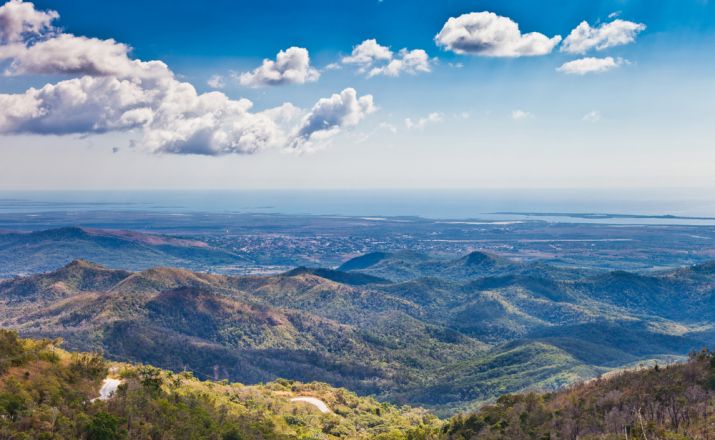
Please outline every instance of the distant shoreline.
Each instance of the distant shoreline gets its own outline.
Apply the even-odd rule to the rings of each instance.
[[[687,216],[682,216],[667,214],[659,215],[637,214],[625,214],[603,213],[574,213],[552,212],[521,212],[504,211],[489,213],[495,215],[515,215],[541,217],[571,217],[575,218],[599,220],[606,219],[651,219],[674,220],[715,220],[715,217]]]

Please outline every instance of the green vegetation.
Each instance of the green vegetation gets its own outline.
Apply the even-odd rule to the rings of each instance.
[[[305,384],[282,379],[265,385],[247,386],[235,383],[199,381],[190,373],[174,373],[143,365],[113,364],[94,354],[69,353],[57,348],[58,341],[19,339],[15,332],[0,330],[0,357],[3,369],[0,373],[0,439],[76,439],[99,440],[132,439],[211,439],[223,440],[276,439],[338,439],[428,440],[436,438],[442,422],[423,410],[405,407],[400,408],[320,383]],[[123,380],[115,394],[108,401],[92,400],[98,396],[101,382],[108,374]],[[289,400],[297,396],[310,396],[322,399],[331,409],[331,413],[323,414],[311,405]]]
[[[486,406],[476,413],[455,416],[442,430],[445,439],[454,440],[485,439],[523,440],[532,439],[649,439],[667,439],[671,440],[704,439],[711,437],[715,431],[715,354],[706,350],[692,354],[689,363],[642,368],[587,382],[556,393],[509,395],[502,396],[494,404]]]
[[[670,440],[703,439],[712,434],[715,423],[715,354],[706,350],[692,353],[688,363],[645,367],[611,374],[552,393],[506,394],[475,412],[459,414],[444,422],[421,409],[390,405],[321,383],[302,383],[281,379],[270,383],[250,386],[227,382],[200,381],[189,372],[175,373],[145,365],[108,362],[96,354],[67,352],[56,347],[62,341],[20,339],[15,332],[0,329],[0,439],[54,439],[112,440],[127,439],[214,439],[218,440],[281,439],[473,440],[610,439],[659,439]],[[108,400],[96,400],[103,379],[108,376],[122,380],[116,391]],[[325,414],[311,404],[290,400],[300,396],[316,398],[324,402],[331,411]]]

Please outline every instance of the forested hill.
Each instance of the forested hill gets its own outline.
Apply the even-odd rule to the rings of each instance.
[[[56,347],[59,341],[20,339],[15,332],[0,330],[0,439],[75,439],[98,440],[151,439],[272,440],[325,439],[429,440],[634,439],[671,440],[713,438],[715,422],[715,356],[707,351],[695,352],[687,363],[637,369],[586,382],[555,393],[505,395],[474,413],[459,414],[448,420],[441,420],[418,408],[398,407],[320,383],[302,383],[284,380],[253,386],[226,382],[199,381],[189,373],[174,373],[144,365],[107,362],[100,355],[67,352]],[[109,377],[118,384],[114,393],[102,393]]]
[[[370,255],[348,263],[341,270],[302,268],[271,276],[227,276],[160,267],[137,272],[112,269],[79,259],[52,272],[0,281],[0,327],[16,329],[24,336],[38,338],[62,337],[68,350],[101,351],[111,360],[148,363],[174,371],[189,370],[202,379],[227,380],[253,384],[284,378],[305,382],[320,381],[396,404],[427,407],[445,416],[491,401],[500,395],[532,389],[553,390],[616,369],[654,360],[682,359],[689,351],[715,345],[715,272],[710,264],[652,273],[606,272],[594,273],[514,261],[475,252],[454,260],[441,260],[415,253]]]
[[[145,365],[110,363],[98,355],[66,352],[56,347],[57,341],[20,339],[15,332],[0,330],[0,440],[70,440],[173,439],[218,440],[376,439],[390,440],[435,439],[442,422],[424,410],[406,407],[400,408],[320,383],[307,384],[283,380],[262,385],[250,386],[226,382],[201,382],[188,373],[176,374]],[[121,382],[116,391],[106,400],[98,399],[103,380],[109,376]],[[315,406],[295,398],[316,398],[328,407],[325,413]]]
[[[586,382],[556,393],[508,395],[503,396],[494,404],[483,407],[479,412],[454,416],[442,430],[448,440],[486,439],[514,440],[539,439],[623,439],[678,440],[715,438],[715,354],[705,350],[691,354],[688,363],[641,368]]]

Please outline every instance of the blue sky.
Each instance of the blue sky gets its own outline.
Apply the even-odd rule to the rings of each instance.
[[[162,60],[178,82],[195,86],[197,93],[218,92],[236,104],[242,98],[252,102],[248,121],[243,111],[217,123],[210,142],[204,132],[179,133],[191,123],[182,109],[181,126],[165,123],[178,115],[161,113],[161,103],[151,102],[152,122],[126,123],[127,116],[138,117],[134,106],[129,113],[93,119],[9,121],[0,140],[0,189],[246,188],[495,187],[715,187],[713,137],[715,52],[715,7],[706,0],[520,1],[287,1],[139,2],[33,1],[34,11],[58,11],[51,30],[22,40],[26,48],[61,34],[114,41],[131,46],[130,59]],[[464,53],[434,39],[449,19],[487,11],[517,24],[522,34],[537,32],[547,41],[559,34],[563,40],[547,50],[535,49],[523,56]],[[106,78],[91,69],[60,66],[59,60],[8,58],[1,64],[6,73],[0,80],[0,94],[24,96],[21,106],[28,102],[27,89],[93,75]],[[627,40],[575,53],[564,52],[564,39],[584,20],[595,30],[617,20],[641,27]],[[403,60],[399,49],[423,50],[428,58],[393,75],[369,72],[387,62],[364,65],[344,61],[358,44],[371,39],[391,52],[391,60]],[[301,80],[238,79],[292,46],[304,49],[310,58]],[[559,67],[581,58],[608,64],[603,70],[571,75]],[[295,108],[292,123],[262,114],[287,102]],[[256,136],[271,140],[256,146],[248,140],[265,122],[278,125]],[[100,102],[86,108],[64,107],[69,114],[95,111]],[[141,93],[152,94],[154,84],[143,78]],[[85,49],[78,44],[63,63]],[[319,107],[319,99],[332,97],[338,100]],[[219,76],[221,87],[206,82]],[[192,107],[191,117],[201,118]]]
[[[697,37],[715,27],[713,8],[706,0],[660,0],[656,2],[644,0],[579,1],[547,0],[535,2],[531,0],[512,1],[444,0],[383,1],[357,0],[332,1],[328,0],[293,1],[285,0],[244,1],[216,0],[209,3],[182,1],[151,1],[127,0],[119,2],[98,2],[89,0],[57,1],[35,1],[38,9],[54,9],[60,12],[62,25],[73,33],[115,39],[131,44],[139,58],[191,57],[208,58],[264,58],[292,45],[307,47],[314,53],[345,51],[366,38],[376,38],[396,46],[433,48],[433,38],[448,18],[472,11],[490,11],[512,18],[520,24],[523,30],[565,35],[582,20],[593,22],[607,19],[609,14],[619,11],[624,18],[648,23],[648,33],[669,32],[687,32]]]

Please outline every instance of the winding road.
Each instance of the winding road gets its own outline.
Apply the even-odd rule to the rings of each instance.
[[[107,378],[103,380],[102,385],[100,389],[100,395],[98,398],[92,399],[92,401],[99,400],[108,400],[116,391],[118,387],[121,383],[120,379]]]
[[[307,403],[314,406],[321,412],[325,414],[332,412],[325,402],[319,399],[312,397],[296,397],[289,400],[292,402],[302,402]]]

